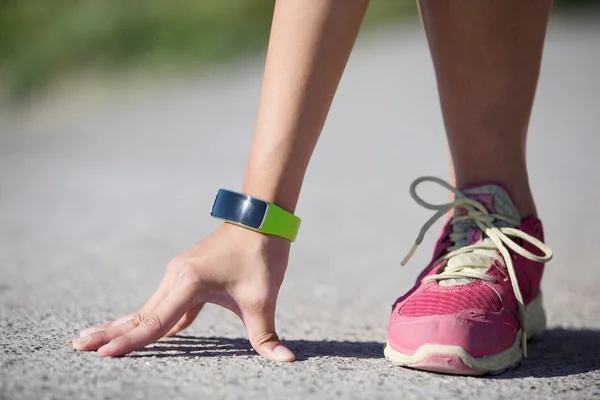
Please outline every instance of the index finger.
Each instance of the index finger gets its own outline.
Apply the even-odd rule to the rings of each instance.
[[[172,290],[167,296],[150,314],[146,315],[144,319],[139,326],[125,334],[112,340],[98,350],[99,356],[106,356],[115,357],[124,355],[154,342],[164,336],[194,304],[194,297],[195,291],[192,285],[186,285]]]

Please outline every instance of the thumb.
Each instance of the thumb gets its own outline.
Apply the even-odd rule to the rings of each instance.
[[[243,314],[243,321],[246,327],[251,344],[256,351],[263,357],[272,361],[287,362],[291,362],[295,360],[295,355],[286,347],[281,343],[275,330],[274,315],[275,308],[266,307],[266,309],[254,310]]]

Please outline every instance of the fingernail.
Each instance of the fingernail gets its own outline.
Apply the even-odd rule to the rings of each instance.
[[[95,328],[88,328],[80,331],[80,335],[81,337],[86,336],[94,332],[95,332]]]
[[[90,341],[91,337],[92,336],[86,335],[88,336],[83,336],[73,340],[73,343],[74,347],[78,348]]]
[[[281,361],[294,361],[295,359],[295,355],[288,349],[284,346],[283,345],[279,345],[274,348],[273,352],[278,356],[280,362]]]

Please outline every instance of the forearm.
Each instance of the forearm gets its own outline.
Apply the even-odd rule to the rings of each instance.
[[[321,131],[368,5],[368,0],[333,0],[313,2],[302,0],[284,0],[276,3],[255,132],[243,188],[244,193],[273,202],[290,212],[294,212],[306,170]]]

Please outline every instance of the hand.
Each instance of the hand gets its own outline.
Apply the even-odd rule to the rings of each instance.
[[[287,362],[295,360],[295,355],[280,342],[275,330],[274,319],[277,298],[287,265],[291,243],[284,239],[265,235],[229,224],[223,224],[219,229],[184,253],[176,257],[168,264],[165,276],[156,291],[140,310],[110,323],[81,331],[80,338],[74,340],[73,345],[77,350],[96,351],[102,356],[121,356],[145,346],[165,336],[172,336],[189,326],[193,322],[205,303],[213,303],[233,311],[244,323],[252,346],[260,355],[270,360]]]

